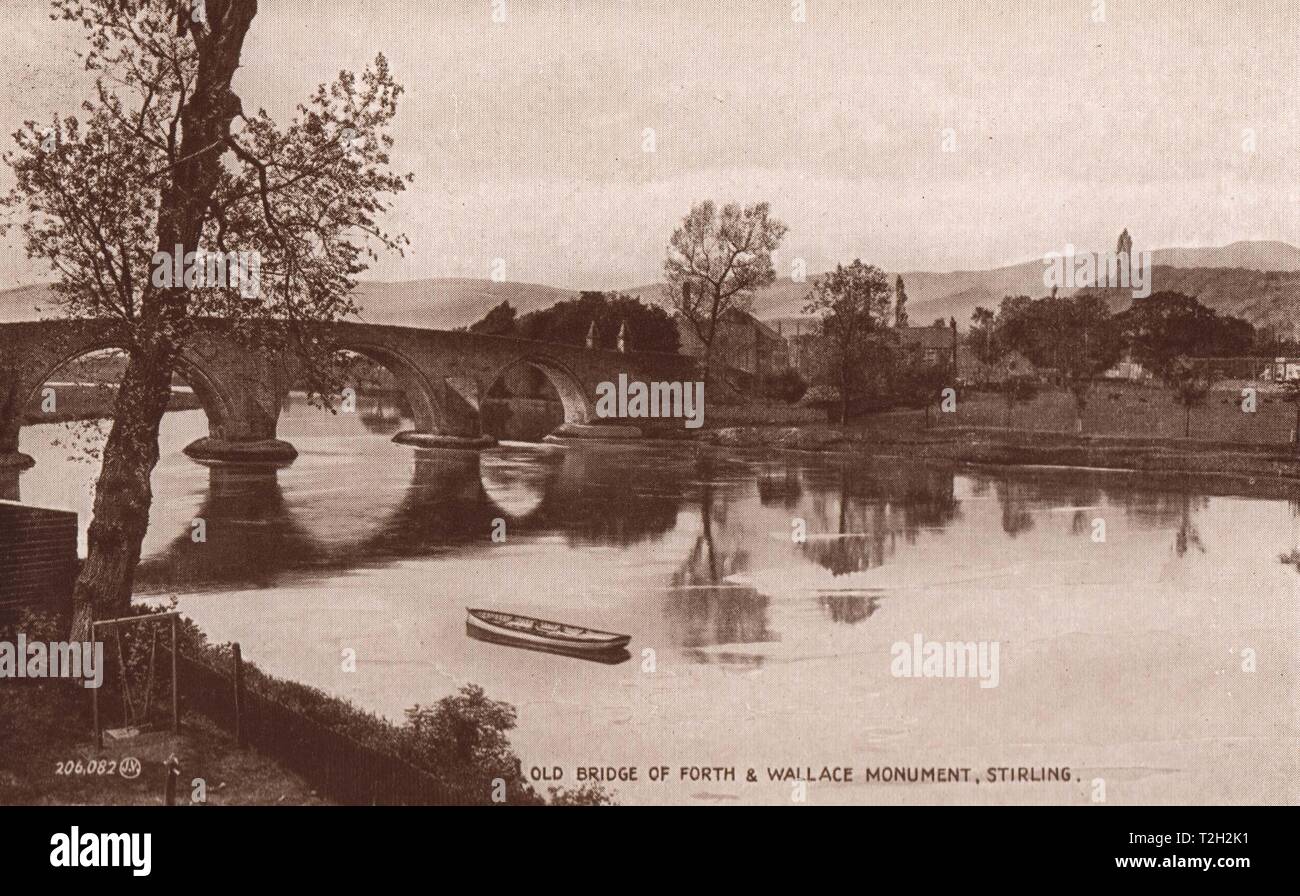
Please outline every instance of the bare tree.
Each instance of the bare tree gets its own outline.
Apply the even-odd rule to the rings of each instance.
[[[331,85],[321,85],[283,129],[263,111],[249,117],[231,86],[258,0],[52,0],[55,16],[85,31],[84,66],[95,75],[95,97],[82,104],[82,115],[57,118],[47,127],[29,121],[15,136],[18,148],[6,157],[18,183],[3,203],[22,222],[28,256],[45,259],[59,278],[54,287],[71,316],[107,318],[124,333],[129,360],[116,400],[95,496],[88,557],[75,587],[72,638],[85,639],[93,617],[121,611],[128,603],[151,503],[150,476],[158,458],[158,429],[167,405],[175,362],[196,317],[221,317],[236,337],[301,352],[323,375],[330,368],[315,347],[312,325],[356,312],[350,295],[357,275],[379,249],[400,249],[405,239],[383,233],[376,221],[408,179],[388,171],[389,125],[400,93],[382,56],[359,77],[343,71]],[[248,270],[224,283],[188,275],[179,283],[166,274],[178,251],[187,269],[213,251],[260,259],[251,291]]]
[[[712,201],[707,200],[693,206],[669,241],[664,268],[670,305],[681,316],[703,347],[704,378],[707,384],[711,370],[713,351],[721,322],[734,311],[748,312],[754,291],[775,282],[775,274],[771,257],[787,231],[786,225],[769,216],[769,204],[761,203],[743,208],[736,204],[727,204],[719,212]]]

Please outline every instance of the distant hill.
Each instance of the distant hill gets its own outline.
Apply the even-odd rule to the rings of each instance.
[[[1175,290],[1194,295],[1217,311],[1241,316],[1257,326],[1273,326],[1288,331],[1300,324],[1300,249],[1283,242],[1255,241],[1214,248],[1178,248],[1153,251],[1153,290]],[[363,282],[357,289],[362,321],[445,329],[468,326],[505,299],[522,315],[578,296],[579,292],[541,285],[473,279],[437,278],[393,283]],[[1036,297],[1045,294],[1042,260],[981,271],[903,272],[912,325],[927,325],[937,318],[955,317],[964,330],[976,306],[996,308],[1003,295],[1025,294]],[[754,311],[759,319],[787,324],[804,318],[803,308],[810,285],[783,278],[755,296]],[[0,291],[0,323],[54,315],[50,307],[52,294],[47,286],[28,286]],[[650,284],[621,291],[652,303],[662,303],[662,284]]]
[[[1175,290],[1197,296],[1205,304],[1221,312],[1239,315],[1257,326],[1273,326],[1287,329],[1300,324],[1300,250],[1284,242],[1240,242],[1218,248],[1177,248],[1152,251],[1153,290]],[[902,273],[909,300],[909,318],[912,325],[928,325],[936,319],[955,317],[960,327],[966,328],[976,307],[983,306],[995,309],[1003,296],[1022,294],[1037,297],[1046,294],[1041,258],[992,270],[936,272],[913,271]],[[806,319],[803,310],[810,285],[783,278],[755,296],[754,315],[770,323],[780,322],[787,333],[798,322]],[[645,300],[657,299],[662,289],[660,283],[624,290]]]
[[[452,329],[468,325],[478,320],[492,307],[507,299],[520,315],[552,305],[559,301],[578,298],[578,292],[541,285],[471,279],[436,278],[401,282],[364,282],[358,285],[357,298],[362,310],[360,319],[369,323],[413,326],[434,329]],[[47,285],[36,285],[0,291],[0,323],[58,316],[53,304],[53,293]]]

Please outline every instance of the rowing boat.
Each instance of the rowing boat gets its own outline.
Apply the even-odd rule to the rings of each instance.
[[[467,608],[467,626],[470,630],[490,636],[524,644],[584,653],[599,653],[622,649],[630,642],[631,636],[592,629],[515,614],[479,609]]]

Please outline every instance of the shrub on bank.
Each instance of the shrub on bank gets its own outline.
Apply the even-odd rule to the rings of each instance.
[[[516,711],[510,704],[489,699],[480,686],[470,685],[428,707],[417,705],[407,710],[404,724],[396,724],[313,687],[268,675],[251,662],[243,661],[244,690],[274,702],[364,746],[397,757],[436,778],[455,803],[490,803],[504,781],[505,803],[541,805],[545,801],[526,780],[521,763],[508,742],[508,732],[516,726]],[[160,634],[156,644],[152,625],[120,626],[105,642],[105,664],[109,672],[99,693],[101,707],[119,706],[122,694],[118,662],[119,639],[136,707],[148,701],[153,708],[150,719],[165,724],[170,705],[170,677],[157,650],[169,646],[169,634]],[[233,650],[231,644],[212,644],[192,622],[182,617],[178,625],[179,654],[229,677],[233,668]],[[0,633],[11,638],[22,631],[30,641],[65,639],[70,621],[64,616],[40,610],[25,610]],[[598,786],[556,796],[556,803],[596,805],[610,803],[610,797]],[[145,616],[176,607],[175,597],[168,608],[133,606],[129,615]],[[156,667],[149,696],[142,685],[150,680],[150,665]]]

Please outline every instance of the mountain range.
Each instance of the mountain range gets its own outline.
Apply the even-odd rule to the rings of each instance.
[[[1221,248],[1177,248],[1152,251],[1152,291],[1177,291],[1195,295],[1205,304],[1222,313],[1240,316],[1257,326],[1290,327],[1300,323],[1300,249],[1281,241],[1238,242]],[[996,309],[1004,295],[1044,296],[1048,291],[1044,284],[1042,258],[1014,265],[985,270],[961,270],[945,272],[911,271],[901,273],[908,298],[909,321],[914,325],[928,325],[937,318],[954,318],[964,330],[977,306]],[[782,278],[755,295],[752,312],[761,320],[791,326],[808,319],[803,310],[811,284]],[[646,300],[659,294],[663,287],[658,284],[626,290]],[[889,272],[891,286],[897,273]]]
[[[1257,326],[1269,326],[1290,334],[1300,326],[1300,249],[1281,241],[1248,241],[1217,248],[1173,248],[1152,251],[1153,291],[1170,290],[1191,294],[1219,312],[1240,316]],[[357,290],[362,321],[442,329],[461,327],[479,320],[491,308],[507,299],[520,315],[578,296],[577,291],[535,284],[472,279],[436,278],[397,282],[362,281]],[[1045,294],[1042,259],[986,270],[963,270],[943,272],[914,271],[902,272],[908,298],[909,317],[914,326],[954,317],[964,329],[978,305],[995,309],[1003,296],[1024,294],[1035,297]],[[782,278],[754,296],[753,313],[762,320],[783,325],[807,320],[802,311],[811,284]],[[0,291],[0,323],[56,316],[49,286],[35,285]],[[648,302],[661,302],[662,284],[651,284],[620,290]]]

